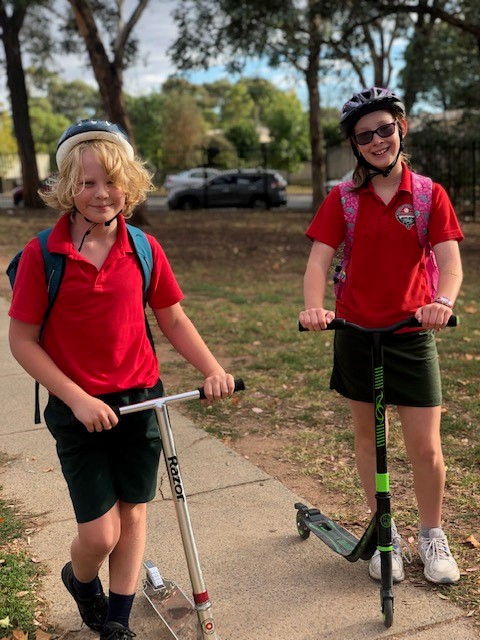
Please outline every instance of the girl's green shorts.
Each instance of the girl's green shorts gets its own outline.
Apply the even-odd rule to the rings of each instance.
[[[118,500],[133,504],[146,503],[154,498],[156,490],[159,459],[162,448],[157,419],[154,409],[121,416],[117,425],[108,431],[89,433],[84,425],[77,420],[68,406],[54,396],[50,396],[44,414],[47,427],[55,438],[58,457],[68,486],[78,524],[92,521],[108,512]],[[163,396],[163,384],[159,381],[152,389],[136,389],[97,396],[114,408],[143,401],[148,399]]]
[[[382,339],[384,364],[385,404],[416,407],[428,407],[439,406],[442,401],[440,370],[434,332],[430,330],[397,334],[383,334]],[[372,362],[372,336],[352,329],[335,331],[334,348],[334,364],[329,386],[348,399],[364,402],[373,402]]]

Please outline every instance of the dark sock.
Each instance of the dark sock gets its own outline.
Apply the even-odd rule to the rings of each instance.
[[[80,600],[87,600],[91,598],[102,591],[99,579],[97,575],[92,581],[87,583],[81,582],[74,576],[73,581],[74,590]]]
[[[135,595],[123,595],[114,593],[109,590],[109,599],[107,619],[106,622],[117,622],[128,628],[129,619]]]

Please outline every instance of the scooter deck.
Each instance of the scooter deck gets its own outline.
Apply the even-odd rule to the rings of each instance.
[[[197,613],[191,601],[181,589],[173,582],[169,580],[163,579],[164,586],[155,589],[148,580],[145,580],[143,586],[143,592],[165,625],[174,640],[203,640],[203,636],[201,627]]]
[[[330,519],[315,508],[310,509],[305,505],[301,503],[296,503],[295,506],[297,510],[297,526],[299,533],[303,538],[308,537],[307,531],[313,533],[319,538],[331,549],[351,562],[355,562],[360,559],[365,560],[370,560],[374,553],[377,545],[376,522],[376,516],[374,515],[369,524],[366,530],[360,539],[341,526]]]

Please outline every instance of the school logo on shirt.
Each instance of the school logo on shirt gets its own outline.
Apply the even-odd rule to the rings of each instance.
[[[415,225],[415,217],[413,211],[413,206],[410,204],[402,204],[397,210],[395,215],[397,220],[402,224],[409,230]]]

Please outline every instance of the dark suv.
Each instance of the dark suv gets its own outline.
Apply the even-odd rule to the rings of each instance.
[[[248,170],[226,171],[206,181],[203,186],[193,187],[175,187],[168,193],[168,209],[187,209],[225,207],[263,208],[278,207],[286,204],[286,180],[275,170]]]

